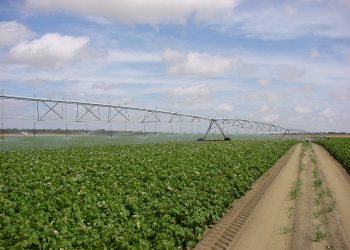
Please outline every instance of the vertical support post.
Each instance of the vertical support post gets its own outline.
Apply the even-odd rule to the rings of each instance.
[[[126,121],[127,121],[125,118],[125,135],[127,135],[126,125]],[[126,118],[126,113],[127,111],[125,107],[125,109],[125,116]],[[126,106],[127,106],[126,102],[125,105]]]
[[[33,121],[34,125],[33,128],[34,128],[33,132],[34,138],[36,134],[35,119],[35,103],[33,100]],[[36,96],[34,93],[33,97],[36,98]]]
[[[111,138],[113,137],[112,123],[113,122],[110,122],[110,126]]]
[[[155,122],[155,136],[156,134],[156,115],[155,117],[154,120],[155,118],[154,124]]]
[[[144,138],[145,136],[145,122],[144,124]],[[144,110],[144,118],[145,116],[145,109]],[[145,108],[145,107],[144,105],[143,108]]]
[[[2,141],[4,141],[4,135],[3,120],[3,111],[4,107],[3,109],[4,105],[4,99],[2,98],[1,97],[2,101],[2,128],[1,129],[2,133],[1,131],[2,137]],[[4,95],[4,91],[2,89],[1,91],[1,95],[3,96]]]
[[[173,137],[173,126],[172,122],[170,122],[171,124],[172,135]]]
[[[86,134],[84,135],[87,135],[87,117],[88,113],[86,113]],[[87,102],[88,102],[87,98],[86,101]],[[88,107],[87,105],[86,107]]]
[[[193,135],[193,122],[191,122],[191,135]]]
[[[67,117],[66,102],[66,98],[64,95],[63,99],[64,103],[64,113],[66,125],[66,139],[68,139],[68,133],[67,128],[68,130],[67,121]],[[63,115],[63,112],[62,113]]]

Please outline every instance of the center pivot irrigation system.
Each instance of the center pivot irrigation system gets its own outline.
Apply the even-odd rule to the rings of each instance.
[[[100,103],[94,103],[86,101],[72,101],[68,100],[64,97],[62,100],[56,99],[38,98],[34,95],[33,97],[28,97],[5,95],[2,90],[0,96],[2,100],[2,108],[1,112],[2,120],[2,137],[3,139],[4,104],[4,100],[7,99],[12,100],[29,101],[33,103],[33,107],[34,119],[38,121],[43,121],[49,114],[53,115],[58,119],[66,121],[66,132],[67,130],[67,105],[76,105],[76,118],[73,120],[77,122],[82,122],[87,115],[94,117],[95,121],[103,121],[112,122],[114,118],[118,115],[122,116],[125,121],[130,121],[128,110],[140,111],[143,112],[143,119],[140,123],[161,122],[159,114],[163,114],[170,115],[170,119],[167,123],[178,122],[183,122],[183,118],[186,117],[191,118],[191,122],[199,122],[203,120],[209,121],[209,125],[203,138],[199,138],[198,141],[204,141],[211,130],[218,128],[226,141],[232,140],[225,135],[223,127],[230,125],[242,128],[251,129],[255,128],[257,130],[274,132],[278,132],[282,135],[281,139],[287,134],[292,136],[298,134],[310,134],[307,131],[298,129],[286,128],[272,124],[263,122],[244,119],[232,118],[214,118],[197,115],[154,109],[135,107],[124,105],[115,105],[110,103],[106,104]],[[101,118],[100,108],[108,109],[108,114],[106,118]],[[35,122],[34,124],[34,131],[35,129]]]

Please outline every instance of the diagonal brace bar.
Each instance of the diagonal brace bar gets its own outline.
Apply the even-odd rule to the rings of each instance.
[[[116,107],[113,106],[113,107],[117,112],[113,117],[108,119],[108,122],[111,122],[112,120],[113,119],[119,114],[123,116],[127,121],[130,121],[130,118],[125,116],[121,111],[125,110],[123,109],[125,108],[121,108],[119,111]],[[109,113],[108,116],[109,116],[111,115],[111,111],[109,109]]]
[[[56,102],[52,107],[48,105],[45,101],[41,100],[42,103],[46,105],[49,109],[44,115],[40,117],[39,115],[39,111],[38,114],[38,121],[41,121],[48,113],[52,111],[53,112],[62,119],[63,119],[63,114],[62,116],[53,109],[60,103]]]
[[[83,117],[89,113],[90,113],[99,120],[100,120],[100,117],[97,117],[91,110],[97,105],[92,105],[92,107],[90,108],[86,107],[88,106],[82,103],[81,104],[86,110],[86,112],[78,119],[77,120],[78,123]]]

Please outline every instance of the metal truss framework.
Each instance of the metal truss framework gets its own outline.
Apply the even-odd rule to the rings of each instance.
[[[230,124],[239,128],[253,129],[257,130],[274,132],[279,131],[283,134],[282,138],[287,134],[311,134],[304,130],[290,128],[286,128],[272,124],[263,122],[244,119],[232,118],[212,118],[199,115],[187,114],[182,113],[155,109],[151,109],[121,105],[115,105],[110,103],[106,104],[100,103],[92,103],[87,101],[72,101],[68,100],[64,97],[62,100],[56,99],[38,98],[34,95],[33,97],[28,97],[5,95],[2,90],[0,96],[2,100],[2,131],[3,129],[3,105],[4,99],[28,101],[32,101],[34,107],[36,103],[36,116],[38,121],[42,121],[50,113],[54,115],[56,119],[67,120],[66,105],[76,105],[76,122],[87,121],[87,116],[88,114],[93,117],[94,121],[102,121],[111,122],[118,115],[122,116],[124,120],[130,122],[129,111],[131,110],[143,112],[143,119],[141,123],[161,122],[159,114],[167,114],[171,116],[168,123],[179,122],[183,122],[185,117],[191,118],[191,122],[201,122],[202,120],[206,120],[210,122],[207,132],[207,135],[211,129],[218,128],[225,138],[223,128]],[[108,108],[108,116],[104,119],[101,117],[100,108]],[[39,104],[48,110],[45,112],[40,112]],[[86,120],[82,120],[85,116]],[[81,114],[81,108],[83,111]]]

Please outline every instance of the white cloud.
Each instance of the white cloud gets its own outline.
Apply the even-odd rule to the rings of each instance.
[[[228,112],[232,112],[234,110],[234,106],[233,104],[225,103],[223,104],[221,104],[215,107],[214,110],[217,111]]]
[[[333,110],[331,108],[327,108],[325,109],[321,112],[321,116],[322,115],[326,117],[332,117],[333,115]]]
[[[314,58],[320,55],[320,52],[315,49],[312,49],[311,51],[310,58]]]
[[[302,0],[300,1],[307,2],[323,2],[323,0]]]
[[[142,51],[124,51],[114,50],[108,52],[108,56],[106,60],[109,61],[128,62],[135,62],[154,61],[160,61],[161,59],[159,55],[160,54],[155,54]]]
[[[251,64],[242,64],[239,66],[239,70],[241,74],[246,75],[257,73],[259,71],[259,67],[257,65]]]
[[[207,85],[203,84],[199,84],[201,85],[194,85],[186,88],[179,87],[168,90],[166,93],[171,99],[178,103],[190,105],[198,103],[202,103],[205,102],[210,99],[211,95],[211,93],[210,89]]]
[[[69,1],[65,0],[61,1],[41,0],[26,0],[25,3],[29,9],[42,9],[46,11],[71,11],[89,15],[101,16],[106,18],[113,19],[126,23],[147,23],[153,25],[160,23],[170,23],[185,24],[188,18],[194,16],[194,20],[198,22],[209,19],[215,16],[226,16],[231,14],[232,10],[236,7],[240,0],[157,0],[130,0],[126,1],[120,0],[105,0],[102,5],[100,0],[79,0]]]
[[[122,105],[134,102],[134,99],[130,97],[126,97],[126,98],[119,99],[111,101],[111,104],[118,105]]]
[[[270,86],[271,85],[271,81],[267,79],[258,79],[257,81],[261,87],[265,88],[266,87]]]
[[[34,86],[40,86],[50,84],[54,82],[48,79],[35,78],[37,79],[32,79],[25,82],[28,83]]]
[[[22,42],[12,47],[5,57],[5,61],[9,63],[24,64],[28,65],[33,68],[40,69],[56,69],[64,67],[68,63],[78,62],[83,60],[87,60],[105,56],[106,52],[99,52],[88,48],[87,45],[90,41],[89,37],[83,36],[79,37],[67,36],[63,36],[57,33],[48,33],[38,39]]]
[[[241,11],[238,11],[233,15],[225,19],[219,18],[208,22],[211,27],[226,34],[229,33],[244,35],[248,38],[257,38],[265,40],[276,40],[293,39],[305,36],[313,36],[335,38],[349,38],[348,25],[350,19],[348,13],[348,9],[340,8],[334,2],[315,6],[313,3],[301,3],[297,1],[292,2],[296,6],[283,5],[283,1],[279,3],[275,1],[271,1],[261,5],[254,6],[247,3],[246,7],[243,2],[239,7]]]
[[[343,4],[349,8],[350,8],[350,1],[348,0],[339,0],[338,2],[342,4]]]
[[[308,107],[296,107],[295,109],[297,113],[302,114],[309,114],[311,111],[312,110]]]
[[[94,89],[100,89],[106,91],[112,90],[116,88],[117,88],[118,85],[116,84],[106,84],[103,82],[95,82],[97,83],[93,84],[91,88]]]
[[[331,95],[332,99],[340,101],[346,101],[350,100],[350,88],[344,88],[340,89],[337,89],[333,91],[332,91]]]
[[[303,92],[312,92],[317,90],[317,85],[314,83],[307,83],[305,84],[301,87],[297,88],[296,91]]]
[[[292,95],[282,91],[270,91],[268,92],[262,94],[264,95],[260,96],[265,100],[283,100],[287,98],[289,96],[291,96]]]
[[[0,49],[4,47],[13,45],[25,40],[28,39],[35,37],[37,34],[29,29],[25,26],[22,24],[15,22],[17,21],[12,21],[10,22],[0,22],[0,35],[1,33],[0,40]]]
[[[162,61],[170,65],[167,69],[167,73],[173,75],[198,75],[204,77],[213,77],[224,73],[228,71],[238,71],[243,62],[238,58],[231,58],[223,57],[219,55],[212,56],[207,53],[190,53],[186,54],[169,48],[162,52]]]
[[[284,80],[285,81],[293,81],[305,75],[305,70],[297,70],[295,66],[281,66],[279,67],[280,75],[280,79]]]
[[[267,122],[273,122],[278,120],[280,116],[281,115],[276,114],[273,114],[265,116],[262,118],[262,121]]]
[[[271,107],[265,104],[263,105],[259,108],[259,111],[265,112],[269,112],[271,109]]]
[[[298,16],[298,12],[297,8],[293,7],[289,5],[285,5],[284,7],[284,11],[288,16],[293,17],[293,18]]]

